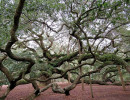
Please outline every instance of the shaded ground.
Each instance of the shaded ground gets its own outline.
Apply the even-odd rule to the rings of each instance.
[[[94,98],[91,98],[90,90],[89,85],[85,84],[85,90],[83,91],[82,92],[81,85],[80,83],[75,89],[70,92],[71,95],[70,96],[66,96],[63,94],[59,94],[53,93],[51,89],[49,89],[43,93],[38,97],[34,100],[130,100],[130,86],[126,86],[126,91],[123,91],[122,87],[120,86],[113,86],[97,85],[93,85],[93,88]],[[10,93],[6,99],[4,100],[25,100],[29,95],[33,93],[33,89],[31,85],[29,84],[25,85],[21,85],[17,87],[12,91]],[[3,92],[4,92],[6,88],[4,86],[0,92],[0,96],[1,96]],[[68,84],[61,84],[60,86],[64,87],[65,86]]]

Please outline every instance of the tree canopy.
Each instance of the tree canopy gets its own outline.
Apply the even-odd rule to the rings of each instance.
[[[52,87],[53,91],[57,93],[63,93],[69,96],[69,91],[75,88],[77,84],[81,82],[80,79],[85,78],[84,82],[89,83],[87,76],[92,76],[92,83],[107,84],[110,80],[113,84],[119,82],[118,75],[118,71],[117,67],[120,66],[125,80],[126,81],[130,80],[129,74],[130,72],[130,26],[130,4],[129,0],[0,0],[0,77],[1,84],[8,84],[9,87],[6,94],[1,98],[5,98],[11,90],[13,90],[17,85],[31,83],[35,90],[34,94],[36,96],[50,87]],[[63,78],[70,81],[71,81],[71,85],[66,87],[63,89],[58,87],[57,83],[50,83],[50,80],[55,79]],[[41,82],[46,83],[46,88],[40,89],[38,85],[37,81]]]

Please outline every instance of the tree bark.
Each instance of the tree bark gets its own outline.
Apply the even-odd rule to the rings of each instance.
[[[89,75],[89,79],[90,85],[91,97],[94,98],[93,93],[92,84],[91,79],[91,75]]]
[[[117,69],[118,67],[118,72],[120,76],[120,78],[122,85],[124,92],[126,90],[125,85],[122,74],[121,69],[120,71],[120,66],[118,64]]]

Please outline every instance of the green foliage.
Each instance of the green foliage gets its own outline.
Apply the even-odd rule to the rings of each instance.
[[[8,41],[10,37],[9,33],[12,23],[13,16],[14,14],[14,9],[15,11],[14,7],[15,9],[14,4],[11,3],[7,0],[1,0],[0,3],[0,47],[6,46],[5,45],[7,41]]]
[[[103,61],[111,61],[112,59],[112,62],[115,58],[116,59],[114,54],[104,54],[104,55],[99,57],[100,60]]]
[[[20,80],[16,83],[20,85],[21,84],[28,84],[28,82],[23,79]]]
[[[92,39],[92,41],[86,39],[84,32],[88,36],[98,38],[94,36],[104,36],[109,39],[113,39],[114,36],[105,36],[106,31],[104,31],[104,28],[108,27],[108,29],[116,27],[122,23],[130,21],[129,10],[129,0],[114,0],[112,1],[108,0],[104,2],[104,5],[102,0],[97,0],[93,3],[93,7],[89,7],[92,0],[88,0],[88,4],[83,0],[30,0],[26,0],[20,21],[20,25],[16,33],[16,35],[20,41],[22,35],[27,37],[21,39],[26,41],[25,44],[37,51],[34,53],[33,51],[29,51],[29,49],[18,42],[13,45],[12,51],[16,56],[21,57],[27,57],[31,58],[35,60],[35,64],[32,68],[30,74],[31,78],[38,77],[44,74],[48,74],[50,77],[53,73],[54,67],[58,67],[62,66],[65,61],[70,62],[72,61],[77,63],[74,65],[78,65],[77,62],[86,61],[90,62],[93,58],[92,54],[84,52],[82,55],[78,56],[78,52],[74,52],[77,50],[77,43],[71,53],[67,55],[64,49],[65,53],[51,54],[50,51],[55,51],[52,47],[46,52],[44,51],[47,57],[52,58],[49,62],[45,56],[44,58],[43,52],[40,47],[32,47],[36,44],[26,42],[28,38],[29,39],[38,43],[41,45],[38,35],[43,31],[42,35],[41,35],[44,40],[42,41],[44,45],[44,43],[47,39],[46,33],[55,38],[57,37],[57,35],[62,36],[62,33],[66,33],[71,35],[71,39],[70,44],[72,45],[75,40],[77,41],[76,37],[73,35],[77,35],[78,38],[84,38],[83,43],[83,51],[89,51],[87,43],[90,42],[96,41],[96,39]],[[6,45],[10,38],[10,32],[13,22],[14,13],[19,0],[0,0],[0,48],[5,48]],[[105,62],[113,61],[115,65],[119,65],[126,66],[128,65],[123,59],[116,54],[108,54],[104,54],[104,51],[101,53],[97,50],[95,54],[96,58],[96,63],[92,66],[83,66],[83,72],[85,73],[91,71],[89,70],[94,70],[100,66],[98,60],[105,64]],[[5,66],[16,79],[20,72],[26,69],[28,62],[18,62],[8,58],[2,62]],[[123,39],[126,40],[125,44],[129,45],[129,35],[130,31],[125,27],[113,31],[120,32],[118,39],[119,40]],[[63,22],[66,25],[60,33],[52,32],[53,28],[57,30]],[[0,79],[4,80],[2,84],[8,84],[6,77],[0,71]],[[97,79],[98,74],[101,78],[102,73],[93,75],[93,79]],[[60,47],[63,43],[58,43],[61,45],[56,47],[56,50],[59,52]],[[92,52],[94,52],[96,45],[95,47],[95,43],[92,47]],[[46,47],[51,43],[47,41],[44,47]],[[20,83],[26,83],[25,80],[20,80]],[[48,22],[48,26],[42,22]],[[41,23],[35,22],[37,20],[41,21]],[[79,29],[79,25],[83,30],[83,31]],[[75,30],[75,34],[70,34]],[[127,35],[126,37],[122,37],[121,35]],[[35,32],[34,33],[28,30],[29,29]],[[78,70],[74,70],[73,72],[78,72]],[[49,24],[53,21],[52,25]],[[48,28],[52,26],[52,29]],[[109,27],[107,25],[110,23]],[[67,49],[67,46],[64,48]],[[74,60],[70,59],[73,58]],[[116,35],[118,34],[113,34]]]
[[[115,64],[124,66],[125,68],[127,65],[127,64],[123,59],[119,57],[114,54],[104,54],[103,56],[99,56],[99,60],[104,62],[105,61],[113,61]]]
[[[79,57],[78,62],[80,62],[84,60],[89,59],[93,56],[90,54],[83,54]]]

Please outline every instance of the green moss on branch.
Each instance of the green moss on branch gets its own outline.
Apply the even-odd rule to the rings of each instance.
[[[76,53],[73,53],[69,55],[64,56],[61,58],[55,60],[49,63],[51,65],[54,67],[57,67],[61,65],[66,61],[69,61],[73,58],[78,55],[78,52],[74,52]]]

